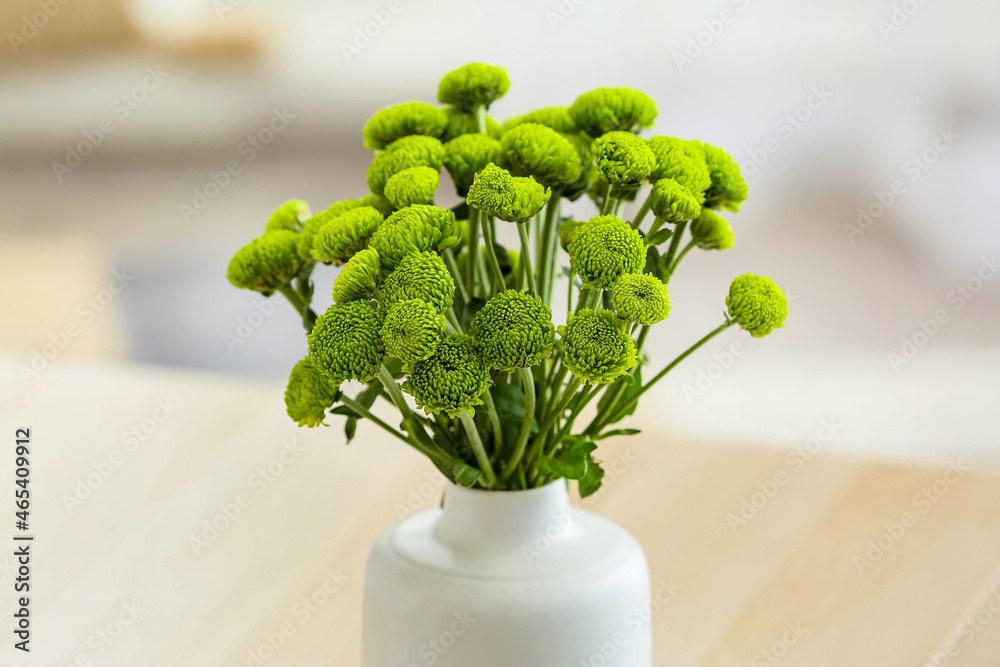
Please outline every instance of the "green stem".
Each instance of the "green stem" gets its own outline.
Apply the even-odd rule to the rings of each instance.
[[[277,290],[286,298],[301,317],[303,325],[308,332],[311,332],[315,323],[317,316],[306,301],[294,290],[290,284],[285,284]]]
[[[605,417],[613,414],[617,405],[628,386],[627,381],[624,377],[615,382],[614,389],[614,393],[605,407],[604,415],[598,413],[584,431],[587,435],[592,435],[598,432],[610,423],[605,421]],[[636,341],[636,348],[637,356],[640,360],[632,370],[630,374],[634,376],[638,371],[641,366],[641,354],[647,337],[652,327],[647,325],[641,327],[639,334]]]
[[[549,412],[539,429],[538,437],[533,444],[533,454],[536,458],[538,453],[543,450],[547,435],[549,430],[560,416],[564,413],[566,408],[572,399],[574,394],[582,383],[580,379],[574,375],[566,387],[562,396],[556,405],[554,409]]]
[[[453,251],[450,248],[445,250],[443,254],[446,264],[459,292],[460,297],[465,305],[470,302],[469,295],[463,282]]]
[[[672,276],[683,259],[690,250],[695,244],[695,240],[692,238],[685,246],[681,252],[667,269],[668,278]]]
[[[530,244],[526,224],[527,223],[521,222],[516,223],[520,239],[521,247],[521,255],[520,260],[523,266],[524,274],[527,278],[528,289],[531,294],[537,294],[535,279],[530,256]]]
[[[601,290],[594,287],[582,289],[575,313],[579,313],[583,309],[593,309],[599,303]]]
[[[502,432],[501,425],[496,407],[488,388],[482,395],[483,402],[487,412],[487,417],[492,429],[494,438],[493,449],[498,456],[502,449]]]
[[[572,305],[574,282],[575,273],[571,270],[568,275],[567,305],[567,312],[572,312]]]
[[[524,455],[534,418],[536,399],[534,384],[534,378],[530,369],[526,368],[519,368],[517,372],[525,398],[524,415],[514,450],[511,457],[503,469],[500,480],[505,482],[517,468]]]
[[[651,201],[652,189],[647,196],[636,215],[635,219],[632,221],[631,225],[634,229],[638,229],[649,211],[651,207]]]
[[[411,444],[409,438],[399,431],[377,417],[368,409],[363,405],[351,398],[346,396],[341,396],[339,400],[346,406],[350,408],[361,417],[367,419],[406,443]]]
[[[665,220],[657,217],[651,225],[650,228],[645,235],[645,238],[649,238],[659,231],[665,223]]]
[[[671,370],[712,338],[726,329],[735,322],[727,319],[728,320],[712,331],[686,350],[671,362],[652,379],[645,384],[620,407],[606,423],[612,423],[624,416],[625,411],[643,395],[647,391]]]
[[[615,202],[616,204],[617,200],[612,194],[612,190],[610,187],[602,205],[601,215],[609,215],[613,213]]]
[[[555,198],[551,214],[552,220],[549,239],[550,246],[549,253],[549,279],[546,293],[543,297],[545,303],[550,306],[553,304],[555,283],[557,278],[557,268],[559,257],[559,229],[561,221],[561,191],[556,190],[553,194],[553,198]]]
[[[478,133],[483,134],[487,134],[487,124],[486,120],[487,116],[487,109],[485,105],[477,105],[473,112],[476,119]]]
[[[671,238],[671,242],[667,253],[664,257],[663,265],[669,269],[685,231],[688,223],[686,220],[676,225],[675,232]],[[668,273],[664,282],[668,281],[670,277],[669,273]]]
[[[539,277],[539,295],[547,305],[551,306],[552,288],[554,281],[554,268],[557,254],[555,241],[558,237],[558,221],[561,196],[560,191],[554,191],[545,207],[544,223],[539,228],[536,238],[539,255],[538,267]]]
[[[491,464],[479,435],[474,419],[468,413],[464,411],[460,413],[460,418],[465,429],[472,449],[478,463],[481,471],[487,482],[486,487],[489,488],[495,485],[496,481],[496,477]]]
[[[480,219],[484,242],[486,247],[488,264],[493,277],[493,281],[492,290],[490,296],[498,292],[505,290],[505,283],[503,275],[498,262],[493,241],[493,236],[490,227],[488,217],[481,215]]]
[[[453,308],[450,308],[444,312],[446,324],[455,330],[449,333],[465,333],[462,326],[454,312]]]
[[[480,213],[477,209],[470,207],[469,210],[468,226],[469,238],[468,259],[466,269],[466,282],[467,292],[474,295],[476,292],[475,288],[476,280],[479,270],[479,261],[480,257],[479,248],[479,222],[478,217]]]
[[[557,434],[553,442],[553,447],[562,441],[562,440],[571,429],[576,419],[589,402],[600,392],[601,385],[593,385],[586,388],[578,400],[577,404],[564,424]]]
[[[453,467],[451,459],[437,447],[417,421],[405,399],[399,386],[386,367],[382,364],[379,374],[379,379],[385,388],[393,403],[401,413],[403,426],[411,438],[411,444],[417,449],[430,458],[441,469],[449,469]]]

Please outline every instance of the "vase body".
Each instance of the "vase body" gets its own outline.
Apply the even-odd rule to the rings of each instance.
[[[651,667],[650,594],[648,566],[638,541],[614,522],[571,506],[564,481],[525,491],[493,492],[447,486],[443,508],[421,512],[386,530],[372,549],[365,572],[362,667]]]

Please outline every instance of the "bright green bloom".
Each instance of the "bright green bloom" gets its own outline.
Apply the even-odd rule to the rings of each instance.
[[[501,129],[504,133],[524,123],[535,123],[543,125],[561,133],[575,133],[581,131],[572,118],[567,107],[545,107],[511,119],[502,124]]]
[[[428,251],[439,251],[454,247],[460,242],[461,238],[458,224],[452,211],[441,207],[426,205],[412,205],[395,212],[380,225],[371,238],[370,243],[379,253],[383,269],[392,270],[396,268],[404,257],[410,254]]]
[[[559,230],[560,244],[565,251],[572,242],[581,228],[590,224],[590,220],[584,221],[579,221],[568,219],[561,223]]]
[[[747,197],[748,188],[737,163],[728,152],[706,143],[700,143],[710,172],[711,185],[705,193],[705,206],[714,209],[725,209],[736,213]]]
[[[422,165],[405,169],[393,175],[387,182],[385,186],[385,197],[398,209],[414,204],[426,204],[431,201],[439,183],[439,171]]]
[[[467,195],[467,203],[487,214],[509,222],[523,221],[531,217],[541,209],[551,196],[551,190],[543,186],[530,177],[514,177],[507,171],[490,162],[476,177]]]
[[[367,382],[376,377],[385,358],[385,350],[380,334],[383,321],[383,314],[372,301],[357,300],[330,306],[326,312],[317,319],[314,327],[307,339],[309,351],[316,369],[337,386],[350,379]]]
[[[366,178],[369,187],[374,194],[383,195],[385,184],[393,175],[405,169],[418,166],[426,166],[440,171],[444,156],[444,146],[437,138],[415,135],[401,138],[391,144],[383,151],[377,154],[369,166]]]
[[[415,363],[408,377],[402,385],[402,389],[413,396],[418,406],[429,414],[444,412],[453,419],[463,412],[474,414],[474,406],[482,404],[481,395],[487,390],[490,378],[489,369],[475,341],[468,335],[456,334],[448,337],[439,343],[432,357]]]
[[[375,113],[367,122],[362,130],[365,148],[372,150],[381,150],[401,138],[413,135],[422,135],[437,138],[443,135],[447,124],[447,119],[443,110],[426,103],[417,101],[410,101],[383,108]]]
[[[445,331],[445,319],[433,306],[417,299],[400,302],[392,307],[388,312],[381,330],[381,337],[388,353],[408,365],[432,357]]]
[[[466,196],[475,178],[476,174],[484,170],[488,164],[499,162],[502,157],[502,151],[501,144],[498,140],[482,134],[466,134],[452,140],[445,144],[444,164],[451,175],[459,195]]]
[[[669,223],[676,223],[697,217],[701,211],[701,206],[698,200],[687,187],[670,178],[660,178],[653,185],[650,195],[650,201],[651,209],[656,216]]]
[[[309,206],[305,201],[297,199],[293,199],[279,206],[271,215],[264,232],[267,233],[278,230],[289,230],[297,232],[301,231],[302,225],[311,215]]]
[[[631,227],[628,223],[614,216],[597,216],[589,220],[590,224],[581,226],[567,249],[570,256],[571,268],[579,275],[585,286],[611,289],[617,279],[624,274],[640,272],[645,264],[646,246],[639,232]]]
[[[506,71],[502,68],[481,63],[471,63],[445,74],[439,85],[437,97],[440,102],[450,104],[464,111],[470,111],[481,105],[487,108],[496,100],[505,95],[509,88],[510,81]]]
[[[445,111],[448,120],[448,124],[442,139],[446,143],[460,136],[480,133],[475,115],[454,108],[450,108]],[[502,135],[501,127],[492,117],[486,116],[486,136],[497,139]]]
[[[397,209],[385,196],[371,193],[359,200],[362,206],[369,206],[379,211],[383,217],[387,217]]]
[[[583,309],[577,315],[569,314],[566,325],[558,328],[563,344],[564,356],[563,363],[576,376],[587,382],[606,384],[625,374],[637,363],[637,352],[634,342],[627,332],[623,321],[612,311]]]
[[[229,282],[239,288],[250,289],[269,295],[292,280],[298,272],[302,264],[297,251],[300,234],[289,230],[276,230],[255,239],[236,252],[228,265],[227,276]]]
[[[654,181],[663,178],[670,178],[687,187],[701,204],[704,200],[704,194],[711,184],[711,179],[703,150],[697,143],[666,136],[656,136],[647,141],[656,158],[657,165],[650,175],[650,180]]]
[[[649,274],[625,274],[618,279],[614,285],[611,305],[621,318],[643,325],[651,325],[666,319],[670,312],[670,304],[666,285],[658,278]]]
[[[352,209],[329,221],[321,227],[314,237],[312,251],[313,259],[323,262],[332,262],[337,265],[342,264],[352,257],[358,251],[367,246],[369,239],[383,220],[383,216],[374,208],[367,206],[362,206]]]
[[[512,175],[521,177],[530,176],[545,186],[559,188],[575,182],[579,179],[582,169],[579,154],[572,143],[557,132],[543,125],[536,123],[523,123],[504,133],[501,139],[505,162]]]
[[[645,94],[629,88],[599,88],[579,96],[569,108],[569,114],[580,128],[595,138],[610,131],[627,131],[634,132],[644,127],[650,127],[657,116],[655,102]]]
[[[734,246],[734,235],[728,222],[709,209],[704,209],[698,218],[693,220],[690,227],[693,239],[698,247],[707,250],[724,250]]]
[[[305,221],[298,243],[298,255],[304,261],[313,261],[312,248],[315,237],[319,230],[329,222],[350,210],[364,205],[360,199],[348,199],[336,203],[326,209],[315,214]]]
[[[312,359],[307,356],[296,363],[291,371],[284,397],[287,415],[301,426],[314,427],[324,424],[327,409],[331,407],[340,395],[338,384],[332,384],[313,366]]]
[[[582,166],[580,176],[576,181],[565,186],[562,190],[564,196],[571,199],[575,199],[582,194],[597,180],[598,170],[595,160],[595,141],[590,136],[580,132],[560,134],[572,144],[577,153]]]
[[[383,308],[390,309],[396,304],[407,300],[418,299],[433,306],[438,313],[442,313],[450,308],[453,304],[455,288],[454,280],[440,256],[432,252],[416,252],[405,256],[400,262],[397,268],[385,278],[378,297]]]
[[[595,143],[595,154],[597,167],[604,179],[611,183],[634,184],[641,182],[656,166],[656,158],[646,142],[630,132],[620,131],[613,131],[600,136]]]
[[[729,317],[755,338],[764,337],[775,329],[783,327],[788,311],[787,299],[781,289],[769,278],[748,273],[735,279],[731,285],[729,295],[726,299]]]
[[[483,356],[491,368],[512,372],[517,368],[526,368],[535,365],[550,354],[554,341],[554,329],[551,310],[537,297],[516,290],[505,290],[494,296],[482,307],[471,321],[469,331],[472,336],[482,347]]]
[[[356,253],[340,271],[335,279],[332,289],[332,297],[335,303],[343,303],[367,297],[374,293],[380,273],[380,265],[378,252],[372,248],[366,248]]]

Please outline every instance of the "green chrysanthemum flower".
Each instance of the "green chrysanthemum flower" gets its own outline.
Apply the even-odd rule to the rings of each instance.
[[[381,150],[401,138],[413,135],[422,135],[437,138],[443,135],[447,124],[447,119],[443,110],[426,103],[417,101],[410,101],[383,108],[375,113],[367,122],[362,131],[365,147],[370,150]]]
[[[630,132],[620,131],[613,131],[600,136],[595,143],[595,154],[597,167],[604,179],[611,183],[634,184],[641,182],[656,166],[656,158],[646,142]]]
[[[448,124],[442,139],[446,143],[460,136],[480,133],[475,115],[453,108],[449,108],[445,112],[448,119]],[[499,124],[492,117],[486,116],[486,135],[495,139],[499,139],[503,132]]]
[[[619,277],[614,286],[611,305],[621,318],[643,325],[651,325],[666,319],[670,312],[670,304],[666,285],[659,279],[649,274],[627,274]]]
[[[430,203],[439,183],[439,171],[423,165],[403,170],[393,175],[387,182],[385,186],[385,197],[398,209],[414,204],[425,204]]]
[[[369,166],[366,178],[369,187],[374,194],[383,195],[385,185],[392,176],[405,169],[418,166],[426,166],[440,171],[444,156],[444,146],[437,138],[416,135],[401,138],[391,144],[383,151],[377,154]]]
[[[380,265],[378,253],[372,248],[365,248],[354,255],[341,270],[335,279],[332,289],[332,297],[335,303],[343,303],[368,297],[374,293],[380,273]]]
[[[728,222],[710,210],[704,209],[698,217],[692,221],[690,228],[694,242],[698,247],[708,250],[724,250],[734,246],[734,234]]]
[[[524,123],[535,123],[543,125],[563,134],[580,132],[579,128],[570,115],[567,107],[545,107],[511,119],[502,124],[501,129],[504,133]]]
[[[228,265],[227,278],[236,287],[258,291],[268,295],[292,280],[298,272],[302,263],[298,255],[299,234],[289,230],[276,230],[255,239],[236,252]]]
[[[298,232],[302,230],[302,225],[311,215],[309,206],[305,201],[297,199],[293,199],[279,206],[271,215],[265,229],[265,233],[280,230],[288,230]]]
[[[627,332],[623,321],[612,311],[583,309],[577,315],[569,314],[566,325],[558,328],[562,339],[564,354],[563,362],[574,375],[587,382],[604,384],[609,383],[628,372],[637,362],[637,352],[634,342]]]
[[[306,261],[313,261],[312,249],[316,234],[329,222],[350,210],[364,205],[360,199],[348,199],[336,203],[326,209],[315,214],[305,221],[298,243],[298,253],[301,260]]]
[[[332,384],[313,366],[312,359],[307,356],[296,363],[291,372],[284,396],[287,415],[301,426],[314,427],[324,425],[326,410],[332,406],[339,396],[339,385]]]
[[[487,108],[496,100],[504,96],[509,89],[510,81],[506,71],[502,68],[481,63],[470,63],[446,74],[440,82],[437,97],[440,102],[450,104],[464,111],[470,111],[481,105]]]
[[[703,150],[697,143],[666,136],[656,136],[647,141],[656,158],[657,165],[650,175],[650,180],[654,181],[663,178],[670,178],[687,187],[701,204],[704,200],[704,194],[711,184],[711,179]]]
[[[726,300],[730,318],[756,338],[764,337],[777,328],[783,327],[788,311],[787,299],[781,289],[769,278],[748,273],[735,279],[731,285],[729,295]]]
[[[453,305],[455,287],[454,280],[440,256],[432,252],[419,252],[407,255],[400,262],[397,268],[385,278],[379,293],[379,300],[384,309],[390,309],[397,304],[409,300],[417,299],[429,304],[440,314],[447,310]]]
[[[641,235],[626,222],[614,216],[597,216],[589,220],[590,224],[579,227],[573,240],[568,246],[572,270],[578,274],[585,285],[606,289],[611,289],[617,279],[626,273],[640,273],[645,263],[646,247]]]
[[[580,176],[576,181],[565,186],[562,190],[564,196],[571,199],[575,199],[585,192],[597,179],[599,173],[595,160],[595,140],[580,131],[573,133],[562,133],[561,135],[571,143],[576,150],[582,166]]]
[[[445,319],[433,306],[420,300],[414,299],[401,302],[393,306],[388,312],[381,330],[382,339],[388,353],[408,365],[432,357],[445,331]]]
[[[523,123],[503,134],[501,141],[505,163],[513,176],[530,176],[546,187],[559,188],[575,182],[580,178],[582,167],[579,154],[572,143],[557,132],[543,125],[536,123]]]
[[[541,209],[551,196],[551,190],[543,186],[530,177],[514,177],[507,171],[490,162],[476,177],[467,195],[467,203],[487,214],[509,222],[523,221],[531,217]]]
[[[482,404],[481,395],[487,390],[489,383],[489,369],[476,343],[469,335],[456,334],[446,338],[439,343],[432,357],[414,364],[409,376],[402,385],[403,390],[413,396],[418,406],[429,414],[444,412],[454,419],[463,411],[473,415],[475,406]]]
[[[627,131],[634,132],[644,127],[650,127],[657,116],[655,102],[645,94],[629,88],[599,88],[579,96],[569,108],[569,114],[580,128],[595,138],[610,131]]]
[[[739,166],[729,153],[720,148],[704,143],[700,143],[710,174],[711,186],[705,191],[705,206],[714,209],[723,209],[736,212],[747,197],[748,191],[747,184],[742,175]]]
[[[385,350],[380,334],[383,321],[383,314],[372,301],[358,300],[340,304],[331,305],[324,315],[319,317],[307,339],[309,351],[314,367],[330,381],[337,386],[350,379],[367,382],[376,377],[385,358]]]
[[[650,195],[650,206],[653,214],[669,223],[676,223],[695,218],[701,213],[701,206],[698,200],[689,189],[671,178],[660,178],[653,185]]]
[[[370,243],[378,252],[384,269],[393,270],[398,266],[403,258],[410,254],[428,251],[439,251],[454,247],[460,242],[461,238],[458,224],[452,211],[441,207],[426,205],[412,205],[395,212],[380,225],[371,238]]]
[[[316,234],[313,241],[312,254],[313,259],[324,262],[332,262],[339,265],[347,261],[357,252],[367,246],[369,239],[383,220],[382,214],[372,207],[362,206],[352,209],[324,224]]]
[[[502,151],[501,144],[498,140],[482,134],[466,134],[452,140],[445,144],[444,164],[451,175],[460,196],[466,196],[475,179],[476,174],[484,170],[488,164],[499,162],[502,157]]]
[[[491,368],[512,372],[517,368],[526,368],[537,364],[550,354],[554,341],[554,329],[551,310],[537,297],[516,290],[505,290],[494,296],[480,309],[471,322],[469,332],[482,347],[483,356]]]
[[[387,217],[393,213],[397,208],[384,196],[371,193],[359,200],[361,205],[365,206],[369,206],[379,211],[383,217]]]

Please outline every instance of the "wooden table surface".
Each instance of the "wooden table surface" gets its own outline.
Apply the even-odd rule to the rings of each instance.
[[[328,429],[298,429],[283,415],[282,386],[190,372],[59,360],[25,385],[15,371],[24,358],[7,355],[0,366],[0,430],[11,443],[17,426],[33,429],[33,648],[30,658],[12,649],[9,636],[0,650],[1,665],[119,665],[133,667],[358,665],[361,586],[365,553],[378,534],[402,515],[439,502],[441,480],[424,460],[363,422],[355,442],[345,447],[338,423]],[[940,651],[936,664],[985,667],[1000,665],[1000,478],[964,465],[928,470],[783,452],[670,441],[650,426],[645,434],[603,444],[599,453],[610,473],[604,489],[582,506],[618,521],[640,538],[649,556],[658,603],[653,607],[656,665],[922,666]],[[11,613],[12,559],[0,556],[3,614]],[[12,487],[12,456],[3,457],[0,490]]]

